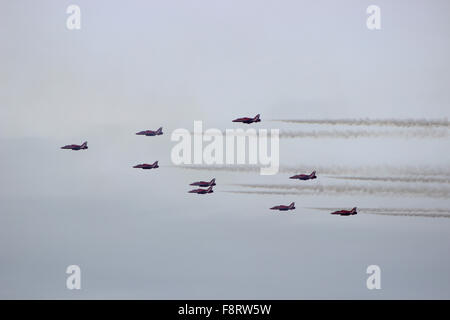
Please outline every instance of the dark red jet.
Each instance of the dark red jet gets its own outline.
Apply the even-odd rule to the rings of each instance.
[[[341,210],[333,212],[330,214],[336,215],[347,216],[352,215],[356,215],[357,213],[357,208],[355,207],[350,210]]]
[[[213,190],[213,186],[211,186],[207,189],[194,189],[189,191],[188,193],[192,193],[203,194],[211,193],[215,192]]]
[[[275,206],[269,209],[274,210],[278,210],[283,211],[294,210],[295,208],[295,204],[293,201],[289,206],[283,205]]]
[[[249,124],[256,122],[260,122],[260,114],[258,114],[253,118],[247,118],[249,117],[239,118],[231,121],[234,122],[240,122],[244,123]]]
[[[215,178],[213,178],[210,182],[204,181],[200,181],[191,183],[190,185],[192,186],[207,187],[214,186],[216,185],[215,180]]]
[[[303,174],[295,175],[289,178],[291,179],[308,180],[312,179],[316,179],[317,177],[316,175],[316,171],[313,171],[312,173],[308,175],[309,174]]]
[[[158,161],[156,161],[152,164],[141,164],[134,166],[133,167],[133,168],[150,169],[159,168],[158,163]]]
[[[81,150],[88,149],[87,142],[87,141],[82,144],[80,145],[73,144],[71,145],[67,145],[60,148],[62,149],[68,149],[78,151],[76,150]]]
[[[162,129],[162,127],[159,128],[155,131],[149,130],[141,131],[135,134],[137,135],[154,136],[161,135],[163,134]]]

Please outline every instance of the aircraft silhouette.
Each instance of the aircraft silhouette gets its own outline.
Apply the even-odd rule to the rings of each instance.
[[[356,215],[357,213],[357,208],[355,207],[350,210],[341,210],[332,212],[331,214],[336,215],[347,216],[352,215]]]
[[[156,161],[152,164],[141,164],[133,166],[133,168],[150,169],[159,168],[158,163],[158,161]]]
[[[286,211],[295,209],[295,204],[293,201],[291,204],[287,206],[285,205],[281,205],[275,206],[269,209],[274,210]]]
[[[161,135],[163,134],[162,129],[162,127],[159,128],[155,131],[149,130],[141,131],[137,133],[136,134],[136,135],[140,135],[151,136]]]
[[[231,121],[234,122],[240,122],[244,123],[249,124],[256,122],[260,122],[260,114],[258,114],[253,118],[247,118],[249,117],[239,118]]]
[[[80,145],[75,144],[67,145],[60,148],[62,149],[66,149],[73,150],[75,151],[88,149],[87,142],[87,141]]]
[[[295,175],[289,178],[291,179],[308,180],[312,179],[316,179],[317,177],[316,175],[316,171],[313,171],[312,173],[308,175],[309,174],[303,174]]]
[[[211,193],[215,192],[213,190],[213,186],[211,186],[207,189],[194,189],[189,191],[188,193],[192,193],[203,194]]]
[[[207,187],[214,186],[216,185],[215,180],[215,178],[213,178],[210,182],[204,181],[200,181],[191,183],[190,185],[193,186]]]

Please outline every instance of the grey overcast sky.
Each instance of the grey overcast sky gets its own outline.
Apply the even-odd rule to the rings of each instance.
[[[450,299],[450,219],[368,215],[363,213],[350,217],[336,217],[310,207],[423,208],[450,209],[449,198],[402,194],[274,194],[270,195],[229,193],[225,191],[253,191],[234,184],[291,184],[286,171],[270,177],[244,172],[186,170],[176,167],[170,162],[171,132],[178,128],[193,129],[193,120],[203,120],[204,128],[242,128],[231,119],[261,113],[262,122],[253,127],[285,130],[370,130],[365,127],[302,125],[269,121],[276,119],[381,118],[450,118],[450,2],[445,0],[375,1],[349,0],[290,1],[255,0],[123,1],[81,0],[63,1],[1,0],[0,13],[0,298],[114,298],[189,299],[210,298],[320,299],[347,298],[372,299]],[[353,138],[349,139],[282,139],[280,143],[280,165],[302,168],[379,168],[373,174],[386,175],[383,168],[450,169],[450,139]],[[305,182],[309,185],[356,185],[364,187],[388,186],[449,189],[448,184],[374,182],[336,180],[318,172],[319,179]],[[202,196],[187,194],[191,182],[215,177],[218,184],[213,194]],[[66,290],[66,266],[78,264],[82,271],[82,290]],[[381,266],[382,290],[366,289],[366,267],[373,264]],[[366,29],[366,8],[373,3],[381,7],[381,30]],[[66,9],[71,3],[81,7],[81,30],[66,29]],[[89,150],[75,152],[58,149],[61,145],[89,141]],[[158,137],[136,137],[135,132],[162,126],[165,134]],[[134,164],[159,160],[161,168],[147,171],[131,169]],[[275,213],[267,208],[296,201],[294,213]]]

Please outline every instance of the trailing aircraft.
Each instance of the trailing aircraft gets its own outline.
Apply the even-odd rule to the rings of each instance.
[[[315,179],[317,178],[316,173],[316,171],[313,171],[312,173],[308,175],[309,174],[302,174],[291,176],[290,179],[294,179],[305,180]]]
[[[207,189],[194,189],[189,191],[188,193],[192,193],[203,194],[211,193],[215,192],[213,190],[213,186],[211,186]]]
[[[75,150],[75,151],[88,149],[87,142],[87,141],[80,145],[75,144],[67,145],[60,148],[63,149]]]
[[[155,131],[149,130],[141,131],[137,133],[136,134],[136,135],[140,135],[151,136],[161,135],[163,134],[162,129],[162,127],[159,128]]]
[[[253,118],[245,117],[232,120],[232,122],[240,122],[244,123],[249,124],[256,122],[260,122],[260,114],[258,114]]]
[[[152,164],[141,164],[133,166],[133,168],[150,169],[152,169],[159,168],[158,161],[156,161]]]
[[[216,185],[215,180],[215,178],[212,179],[212,180],[208,182],[206,181],[202,181],[194,182],[189,185],[193,186],[206,187],[214,186]]]
[[[281,205],[275,206],[269,209],[274,210],[278,210],[283,211],[294,210],[295,208],[295,204],[293,201],[291,204],[287,206],[285,205]]]
[[[355,207],[350,210],[340,210],[332,212],[331,214],[336,215],[347,216],[352,215],[356,215],[357,213],[357,208]]]

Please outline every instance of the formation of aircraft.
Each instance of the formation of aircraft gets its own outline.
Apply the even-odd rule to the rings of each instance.
[[[357,213],[357,208],[355,207],[350,210],[341,210],[335,211],[330,214],[335,215],[339,215],[343,216],[356,215]]]
[[[275,206],[269,209],[273,210],[286,211],[290,210],[294,210],[295,208],[295,203],[293,202],[289,205],[281,205]]]
[[[189,185],[193,186],[206,187],[214,186],[216,185],[215,180],[215,178],[212,179],[212,180],[208,182],[206,181],[202,181],[194,182]]]
[[[232,120],[232,122],[240,122],[244,123],[249,124],[262,121],[260,119],[260,114],[258,114],[253,118],[245,117]]]
[[[152,169],[159,168],[158,161],[156,161],[152,164],[141,164],[133,166],[133,168],[148,169]]]
[[[75,150],[75,151],[88,149],[87,142],[87,141],[80,145],[75,144],[67,145],[60,148],[63,149]]]
[[[147,130],[141,131],[136,133],[136,135],[154,136],[155,136],[164,134],[163,133],[162,131],[162,127],[161,127],[156,130],[157,131]]]
[[[312,173],[308,175],[309,174],[302,174],[291,176],[290,179],[308,180],[309,180],[318,178],[317,177],[316,175],[316,171],[313,171]]]
[[[205,194],[211,193],[215,192],[213,190],[213,186],[211,186],[207,189],[203,189],[199,188],[200,189],[195,189],[188,191],[188,193]]]
[[[213,193],[213,186],[216,186],[215,179],[214,177],[211,181],[200,181],[194,182],[190,184],[191,186],[208,187],[207,189],[203,189],[201,188],[188,191],[188,193],[193,193],[202,194]]]
[[[199,181],[189,184],[193,186],[203,187],[202,188],[190,190],[188,193],[204,194],[213,193],[213,187],[216,186],[215,179],[214,177],[211,181]],[[248,124],[259,122],[261,121],[259,113],[253,118],[245,117],[232,120],[232,122],[238,122]],[[290,179],[307,180],[317,179],[316,172],[315,170],[310,174],[300,174],[289,177]],[[162,126],[156,130],[146,130],[135,133],[137,135],[152,136],[163,135]],[[76,150],[74,151],[88,149],[87,141],[80,145],[72,144],[61,147],[61,149]],[[357,208],[355,207],[350,210],[341,210],[330,213],[334,215],[348,216],[357,214]],[[286,211],[295,209],[295,203],[293,202],[288,205],[280,205],[269,208],[272,210]],[[158,161],[156,161],[152,164],[148,164],[144,163],[133,166],[133,168],[146,169],[154,169],[159,168]],[[201,189],[206,187],[208,189]]]

